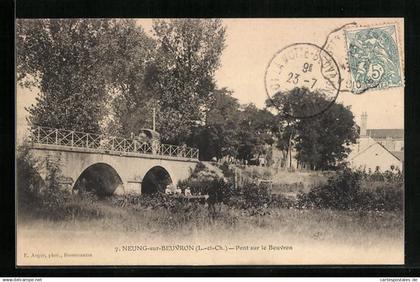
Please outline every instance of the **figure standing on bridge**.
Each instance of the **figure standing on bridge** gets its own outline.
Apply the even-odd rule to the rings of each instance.
[[[185,143],[183,143],[180,149],[181,149],[180,153],[180,157],[186,157],[186,149],[187,147]]]

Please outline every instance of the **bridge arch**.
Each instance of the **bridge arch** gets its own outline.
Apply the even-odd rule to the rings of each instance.
[[[148,170],[144,176],[142,180],[141,187],[141,194],[150,194],[158,192],[164,192],[167,185],[174,183],[170,173],[167,169],[159,165],[155,165]]]
[[[112,166],[106,163],[100,162],[91,164],[84,169],[82,171],[78,176],[73,186],[73,191],[79,191],[83,190],[93,192],[101,197],[112,195],[118,187],[123,185],[123,181],[116,169]]]
[[[69,149],[65,147],[60,147],[41,144],[33,144],[31,150],[35,157],[41,160],[48,158],[52,158],[57,160],[65,183],[65,188],[71,190],[76,186],[80,184],[82,178],[89,176],[88,169],[97,168],[98,164],[103,164],[101,169],[108,175],[118,175],[119,177],[114,177],[117,184],[121,184],[114,190],[113,184],[104,190],[120,195],[130,193],[137,194],[142,193],[142,186],[143,178],[146,178],[146,183],[149,176],[145,176],[154,166],[160,166],[168,173],[173,184],[175,185],[181,180],[188,178],[191,172],[197,164],[196,160],[161,156],[147,156],[131,154],[122,154],[87,151],[75,148]],[[45,176],[45,169],[43,165],[40,169],[41,176]]]

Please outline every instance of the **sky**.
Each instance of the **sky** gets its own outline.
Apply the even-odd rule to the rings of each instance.
[[[266,68],[270,60],[277,51],[290,44],[301,42],[307,42],[322,46],[330,32],[336,28],[348,23],[353,22],[365,26],[377,26],[387,24],[398,24],[399,30],[400,42],[404,42],[403,35],[403,19],[382,19],[378,18],[372,19],[347,19],[223,19],[223,24],[226,28],[226,47],[221,56],[221,65],[215,76],[218,87],[226,87],[233,91],[233,96],[243,103],[253,103],[262,108],[267,97],[264,85],[264,76]],[[368,112],[368,128],[404,128],[404,91],[403,87],[379,90],[371,90],[359,95],[343,92],[338,95],[336,102],[350,107],[358,124],[362,112]],[[337,61],[345,61],[345,42],[342,42],[342,50],[335,50],[332,54]],[[152,19],[142,19],[137,22],[151,35]],[[399,50],[402,55],[404,50]]]
[[[262,108],[267,97],[264,84],[264,76],[267,65],[275,53],[286,46],[293,43],[306,42],[322,46],[331,31],[347,23],[354,22],[362,26],[375,26],[387,24],[397,24],[400,55],[404,52],[402,43],[404,42],[403,33],[404,24],[402,19],[365,19],[356,19],[347,18],[343,19],[223,19],[223,24],[226,28],[226,46],[220,58],[221,65],[215,75],[216,83],[219,88],[225,87],[233,91],[233,96],[238,99],[240,103],[253,103]],[[363,94],[357,95],[347,92],[341,92],[335,102],[350,106],[356,121],[360,125],[360,117],[362,112],[367,112],[368,116],[367,128],[404,128],[404,87],[398,87],[393,88],[367,91]],[[36,101],[37,88],[31,91],[17,87],[16,105],[17,109],[17,127],[18,135],[25,123],[25,118],[27,114],[24,109]],[[329,51],[338,63],[346,64],[345,42],[343,38],[331,40],[333,47]],[[151,34],[152,19],[138,19],[137,23],[142,26],[147,33]]]

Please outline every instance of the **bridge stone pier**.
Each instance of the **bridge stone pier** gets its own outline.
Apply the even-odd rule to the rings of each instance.
[[[85,181],[90,179],[97,183],[104,191],[99,192],[106,194],[144,193],[151,192],[149,186],[144,182],[153,183],[161,181],[165,178],[175,185],[181,180],[188,178],[198,162],[198,151],[192,155],[180,154],[181,149],[183,153],[186,147],[178,147],[174,146],[170,151],[162,147],[155,150],[145,150],[143,146],[143,151],[127,149],[129,146],[119,150],[118,147],[108,148],[100,142],[96,144],[102,144],[95,147],[90,146],[70,146],[66,143],[60,142],[59,133],[54,137],[49,139],[38,137],[47,134],[39,134],[35,141],[31,143],[31,152],[34,157],[41,161],[49,159],[57,164],[63,177],[62,183],[69,189],[74,189],[81,181]],[[41,176],[44,180],[48,172],[45,164],[40,171]],[[171,153],[164,154],[164,150]]]

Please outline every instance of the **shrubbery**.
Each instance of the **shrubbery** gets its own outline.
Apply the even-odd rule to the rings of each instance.
[[[379,177],[378,171],[372,176],[359,171],[353,171],[347,168],[337,171],[335,175],[329,178],[327,184],[313,187],[310,192],[306,194],[302,193],[298,194],[298,206],[301,208],[326,208],[342,210],[364,210],[387,211],[401,211],[403,207],[403,197],[404,193],[402,177],[390,175],[389,173],[385,173]]]
[[[403,211],[404,187],[403,183],[399,182],[383,182],[381,183],[377,183],[372,187],[363,187],[360,192],[360,204],[359,209],[381,211]]]
[[[178,186],[183,190],[189,187],[193,195],[197,195],[199,194],[203,195],[216,193],[218,198],[219,203],[228,197],[231,191],[231,184],[223,178],[219,177],[216,173],[211,171],[206,168],[203,164],[199,163],[191,174],[191,176],[187,179],[179,182]]]
[[[218,167],[221,169],[224,176],[225,177],[229,179],[233,180],[235,174],[234,170],[230,168],[229,163],[225,162],[223,164]]]
[[[87,192],[82,192],[78,194],[73,194],[68,190],[63,188],[60,183],[61,171],[56,161],[50,158],[41,161],[34,158],[30,153],[28,147],[24,144],[18,148],[16,161],[17,175],[17,187],[18,209],[19,213],[25,217],[40,217],[54,220],[58,220],[80,218],[94,218],[104,216],[97,207],[97,199],[95,195]],[[46,171],[45,182],[38,173],[40,167],[44,167]]]
[[[262,215],[271,214],[274,209],[283,208],[298,208],[298,204],[295,200],[287,198],[280,194],[272,194],[271,189],[268,183],[263,182],[259,183],[255,181],[251,181],[244,184],[239,190],[235,191],[229,199],[228,204],[231,207],[242,210],[243,214],[251,216],[258,215],[258,216]]]
[[[379,170],[373,172],[367,172],[364,170],[357,170],[356,172],[360,174],[362,179],[363,180],[371,182],[398,182],[402,183],[404,181],[402,172],[397,168],[394,168],[392,165],[391,170],[387,170],[384,172],[379,171]]]
[[[301,192],[305,190],[305,186],[303,182],[298,182],[296,183],[274,183],[273,186],[273,190],[284,192],[297,192],[295,191]]]
[[[255,182],[247,182],[239,189],[233,192],[227,200],[228,205],[236,208],[246,210],[250,210],[251,214],[254,213],[258,213],[258,211],[264,208],[267,208],[271,198],[271,195],[268,186],[264,184],[258,184]]]
[[[329,178],[327,184],[313,187],[308,194],[299,194],[298,199],[302,206],[302,207],[315,208],[328,208],[344,210],[345,209],[351,209],[356,202],[359,195],[361,174],[357,173],[353,173],[349,168],[337,171],[336,175]]]
[[[37,168],[40,164],[31,155],[27,146],[21,146],[17,148],[16,163],[17,171],[16,169],[17,188],[18,210],[19,212],[23,212],[30,211],[33,203],[39,202],[39,197],[40,189],[44,184],[42,179],[38,173]]]
[[[28,146],[24,145],[18,148],[17,157],[17,184],[18,206],[18,210],[24,214],[39,215],[47,216],[50,218],[54,218],[58,216],[57,209],[62,207],[69,195],[64,191],[59,188],[58,179],[60,172],[58,167],[51,159],[47,159],[42,162],[34,158],[29,151]],[[41,167],[45,167],[47,174],[44,181],[38,173]]]
[[[128,194],[110,198],[113,205],[127,209],[131,209],[137,212],[144,213],[148,211],[152,212],[151,216],[155,217],[159,225],[164,227],[165,229],[172,230],[176,228],[180,228],[204,225],[208,225],[210,221],[217,218],[219,222],[224,222],[230,224],[235,223],[235,216],[230,215],[228,212],[219,210],[218,214],[214,216],[211,211],[207,208],[203,199],[193,199],[181,196],[176,197],[160,193],[146,195]]]
[[[176,197],[158,192],[154,194],[146,194],[142,195],[136,194],[126,194],[112,197],[111,202],[115,205],[121,207],[129,207],[137,210],[150,209],[154,210],[160,208],[166,209],[171,212],[175,212],[184,209],[180,207],[185,204],[188,205],[191,203],[199,203],[199,201],[190,201],[185,197],[182,196]]]
[[[271,201],[271,192],[267,183],[257,183],[257,181],[250,179],[239,188],[234,190],[233,178],[234,174],[233,170],[226,164],[220,166],[220,168],[224,173],[225,178],[221,178],[214,173],[210,171],[204,166],[197,166],[188,179],[180,182],[179,186],[182,190],[189,186],[193,194],[201,193],[203,195],[207,195],[211,196],[208,200],[209,205],[216,203],[222,203],[232,208],[238,209],[244,212],[248,215],[260,215],[267,214],[269,205]]]

